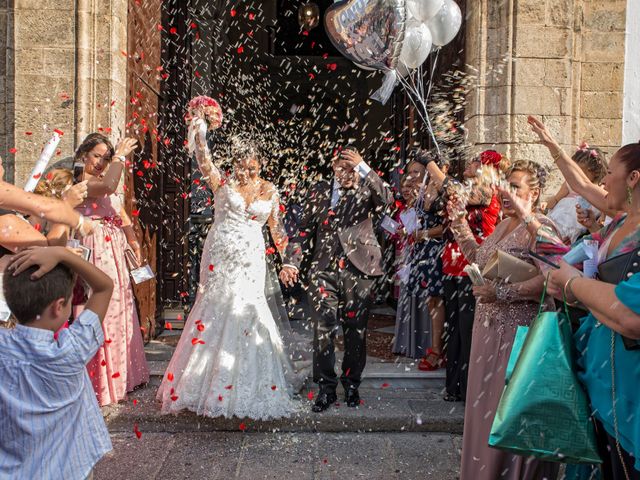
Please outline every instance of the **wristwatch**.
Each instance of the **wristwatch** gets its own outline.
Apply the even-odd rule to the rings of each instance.
[[[124,163],[126,162],[126,157],[123,155],[115,155],[113,158],[117,160],[119,160]]]

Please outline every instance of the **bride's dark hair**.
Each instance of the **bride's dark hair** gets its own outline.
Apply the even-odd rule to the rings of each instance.
[[[234,135],[230,140],[230,157],[233,164],[239,162],[253,159],[262,165],[264,158],[260,149],[256,143],[249,138],[238,135]]]

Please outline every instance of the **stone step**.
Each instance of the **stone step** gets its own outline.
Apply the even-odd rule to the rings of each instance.
[[[161,415],[159,405],[155,398],[159,379],[155,377],[149,385],[132,393],[126,402],[102,408],[110,432],[130,432],[136,424],[141,431],[154,432],[238,431],[242,422],[248,430],[260,432],[420,432],[461,433],[464,415],[463,403],[450,403],[442,401],[442,389],[430,388],[403,388],[393,383],[379,384],[376,388],[364,384],[359,391],[364,403],[356,408],[350,408],[342,403],[342,391],[338,391],[339,401],[327,411],[319,414],[311,412],[310,408],[313,402],[307,395],[318,393],[315,389],[302,391],[299,399],[300,411],[290,418],[266,421],[261,421],[203,417],[191,412],[183,412],[177,415]]]

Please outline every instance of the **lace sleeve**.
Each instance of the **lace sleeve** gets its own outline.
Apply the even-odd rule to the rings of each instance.
[[[453,234],[460,249],[466,260],[470,263],[475,263],[476,259],[476,255],[479,245],[466,219],[458,223],[451,224],[449,228]]]
[[[189,144],[195,155],[198,165],[203,177],[214,193],[220,185],[221,177],[220,171],[213,162],[211,154],[206,139],[206,123],[200,119],[195,119],[189,127]]]
[[[523,282],[511,284],[501,281],[496,284],[496,297],[500,302],[509,303],[527,300],[538,300],[544,285],[544,279],[543,275],[539,275],[531,279]]]
[[[274,240],[277,249],[282,256],[285,251],[289,241],[284,224],[283,217],[284,207],[280,202],[280,198],[278,192],[274,189],[272,196],[272,211],[267,221],[270,232]]]

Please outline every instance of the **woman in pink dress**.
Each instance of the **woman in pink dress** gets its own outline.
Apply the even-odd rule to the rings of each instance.
[[[127,392],[149,381],[149,371],[145,356],[143,342],[128,269],[125,258],[125,250],[130,247],[137,259],[141,259],[140,246],[137,242],[129,219],[116,192],[126,159],[138,143],[132,139],[125,139],[115,149],[105,136],[93,133],[87,137],[76,152],[76,162],[84,162],[84,180],[87,180],[88,198],[77,208],[81,214],[96,221],[97,225],[92,234],[83,239],[82,244],[92,250],[90,261],[114,280],[114,291],[103,325],[105,336],[105,343],[87,366],[99,404],[103,406],[125,399]]]

